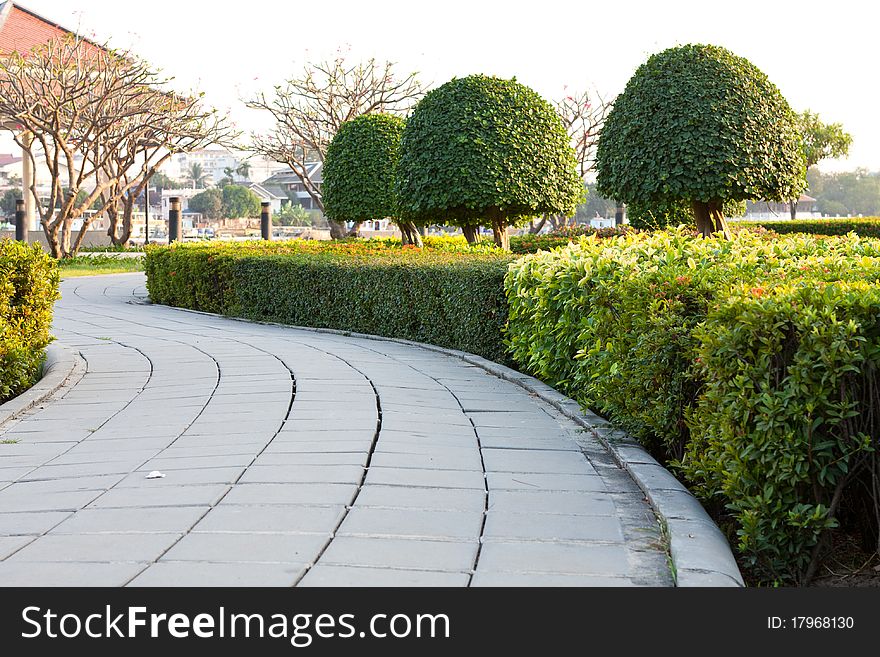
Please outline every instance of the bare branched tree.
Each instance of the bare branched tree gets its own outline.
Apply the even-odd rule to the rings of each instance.
[[[103,163],[102,170],[107,179],[115,182],[103,197],[110,222],[108,233],[114,244],[124,244],[131,238],[133,214],[138,197],[144,193],[145,202],[149,202],[148,194],[149,182],[161,166],[176,153],[192,151],[214,145],[233,147],[240,134],[232,126],[227,117],[214,110],[203,107],[201,96],[183,96],[152,89],[144,92],[151,94],[156,106],[156,120],[141,125],[141,130],[131,131],[120,149],[109,155]],[[120,131],[129,132],[124,120],[115,127]],[[120,226],[120,209],[123,221]]]
[[[53,256],[60,258],[75,255],[93,218],[110,209],[134,189],[146,183],[144,176],[129,175],[137,160],[148,148],[172,150],[213,137],[209,120],[207,134],[201,125],[194,141],[192,124],[205,120],[202,111],[182,97],[158,91],[168,82],[141,60],[126,52],[117,52],[74,36],[49,41],[25,55],[16,54],[0,61],[0,116],[21,126],[14,136],[36,173],[40,157],[49,182],[49,202],[42,202],[35,175],[29,190]],[[71,227],[76,219],[83,220],[79,236],[72,243]],[[95,215],[85,215],[89,208],[96,210]]]
[[[315,207],[324,210],[320,187],[310,176],[310,163],[323,162],[329,144],[342,124],[360,115],[380,112],[406,113],[425,92],[413,73],[401,78],[395,76],[393,62],[381,64],[372,59],[364,63],[348,64],[341,55],[334,60],[307,64],[301,77],[291,79],[275,87],[274,94],[268,97],[262,93],[247,103],[248,107],[269,112],[275,121],[274,129],[267,135],[254,135],[252,150],[276,161],[286,164],[301,180]],[[338,223],[330,221],[332,238],[345,237],[345,227]]]
[[[571,139],[571,143],[575,152],[579,175],[584,178],[591,172],[595,171],[596,161],[596,148],[603,124],[612,104],[596,92],[584,91],[569,95],[556,103],[556,110]],[[549,219],[554,228],[559,228],[566,218],[557,216],[549,217],[545,216],[531,228],[531,232],[538,233]]]

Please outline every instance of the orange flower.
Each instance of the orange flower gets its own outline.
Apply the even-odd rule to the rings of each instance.
[[[756,288],[751,288],[750,293],[751,291],[752,296],[758,297],[762,297],[765,293],[765,289],[761,287],[754,287]]]

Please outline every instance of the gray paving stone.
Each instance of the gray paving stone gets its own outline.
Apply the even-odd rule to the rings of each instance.
[[[255,464],[246,470],[241,480],[242,483],[342,483],[359,485],[364,475],[364,467],[356,465],[265,465]]]
[[[0,536],[33,535],[43,534],[70,516],[72,512],[50,512],[9,513],[0,511]]]
[[[37,539],[10,557],[7,561],[48,562],[148,562],[156,559],[179,539],[179,535],[155,533],[145,534],[117,534],[103,533],[95,534],[46,535]]]
[[[237,484],[223,500],[224,504],[243,504],[247,505],[264,504],[349,505],[357,492],[357,486],[346,484],[318,484],[296,483],[294,484]]]
[[[226,563],[172,562],[161,561],[151,565],[133,580],[128,586],[133,587],[289,587],[299,580],[307,566],[303,564]]]
[[[264,466],[268,465],[281,466],[322,465],[355,465],[363,467],[367,464],[368,452],[327,452],[323,453],[295,452],[264,453],[255,461],[254,466]]]
[[[0,536],[0,562],[18,550],[34,540],[34,536],[22,536]]]
[[[34,562],[7,561],[0,563],[0,587],[75,587],[79,588],[98,587],[121,587],[143,569],[143,564],[128,563]]]
[[[100,496],[91,504],[89,508],[155,507],[178,506],[210,506],[216,504],[226,493],[230,489],[226,484],[214,485],[180,485],[156,486],[152,488],[124,488],[110,490]]]
[[[466,511],[482,511],[485,506],[485,492],[474,489],[459,489],[447,488],[443,489],[372,485],[368,481],[357,496],[357,507],[374,507],[408,509],[424,509]]]
[[[487,514],[483,541],[508,539],[560,541],[590,541],[623,542],[624,537],[620,521],[617,516],[572,516],[556,514],[515,513],[491,511]]]
[[[40,470],[36,470],[33,480],[29,477],[21,479],[5,490],[22,495],[37,495],[48,492],[105,491],[121,480],[125,476],[120,474],[112,475],[69,477],[58,479],[38,479]]]
[[[454,511],[391,509],[364,507],[356,505],[348,514],[337,533],[338,536],[379,536],[424,538],[479,539],[483,518],[483,511]]]
[[[483,571],[478,569],[471,581],[470,586],[475,587],[595,587],[632,587],[637,585],[630,579],[623,577],[609,577],[598,575],[543,573],[519,573]]]
[[[594,469],[581,452],[530,450],[500,449],[483,448],[482,453],[487,471],[523,473],[566,474],[596,474]]]
[[[482,571],[588,574],[606,576],[626,576],[629,571],[629,562],[625,546],[588,543],[573,544],[540,542],[488,542],[483,545],[477,570]]]
[[[427,447],[424,453],[409,454],[383,451],[374,453],[371,463],[372,467],[431,469],[456,470],[469,470],[482,473],[482,466],[479,450],[447,450],[441,451]]]
[[[37,496],[26,493],[17,493],[14,486],[0,491],[0,508],[8,512],[75,511],[87,505],[103,493],[96,491],[44,492]]]
[[[236,482],[245,470],[245,467],[219,468],[175,469],[155,468],[166,476],[158,479],[148,479],[147,475],[155,470],[149,463],[146,468],[132,473],[120,481],[117,485],[118,489],[136,488],[141,489],[198,484],[221,484],[230,485]]]
[[[258,505],[245,506],[222,504],[209,512],[195,527],[194,532],[239,532],[258,533],[262,532],[279,533],[318,533],[329,534],[336,528],[345,512],[345,507],[340,505],[334,506],[279,505],[275,506]]]
[[[455,488],[485,490],[485,483],[483,473],[472,471],[423,469],[411,468],[407,469],[378,467],[370,467],[367,476],[366,483],[374,485],[385,485],[406,486],[410,487],[419,486],[434,488]]]
[[[271,563],[310,563],[316,559],[330,539],[329,534],[292,534],[210,533],[190,533],[184,537],[162,557],[165,561],[229,562],[246,563],[250,562]]]
[[[490,489],[488,503],[489,512],[498,511],[529,513],[546,513],[570,515],[601,515],[610,516],[616,513],[614,501],[607,496],[596,493],[582,492],[561,492],[498,490]]]
[[[486,477],[490,490],[520,490],[543,491],[583,491],[598,492],[606,490],[606,486],[601,477],[594,475],[544,474],[521,473],[487,472]]]
[[[460,587],[467,586],[470,577],[467,573],[414,570],[342,566],[337,566],[320,563],[311,568],[298,585],[302,587]]]
[[[330,544],[321,557],[320,565],[370,566],[378,567],[466,572],[472,568],[477,554],[478,542],[462,542],[377,538],[337,537]]]
[[[51,534],[123,533],[183,533],[190,529],[211,507],[185,506],[183,507],[158,507],[111,509],[97,508],[83,509],[70,516],[51,531]]]

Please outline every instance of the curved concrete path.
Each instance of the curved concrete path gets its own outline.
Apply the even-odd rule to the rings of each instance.
[[[435,586],[526,585],[672,585],[656,517],[635,484],[601,445],[563,416],[522,389],[455,358],[407,345],[247,323],[146,304],[143,274],[67,280],[56,312],[55,335],[82,356],[82,371],[53,397],[0,430],[0,585],[278,585],[412,585]]]

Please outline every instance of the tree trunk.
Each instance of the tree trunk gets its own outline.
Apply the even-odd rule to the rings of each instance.
[[[469,244],[476,244],[479,240],[479,225],[464,225],[462,229],[464,236],[468,243]]]
[[[625,205],[621,203],[616,206],[615,213],[615,227],[622,225],[623,223],[625,212]]]
[[[331,239],[336,240],[344,239],[347,235],[347,231],[345,225],[341,223],[328,219],[330,230]]]
[[[500,218],[495,218],[492,222],[492,227],[495,245],[506,251],[510,251],[510,239],[507,225],[505,220]]]
[[[710,237],[716,233],[723,233],[724,239],[731,240],[731,234],[727,223],[723,213],[721,201],[716,200],[707,202],[697,201],[692,202],[692,208],[695,218],[697,230],[705,237]]]
[[[113,245],[119,245],[117,236],[118,226],[118,211],[115,203],[111,204],[108,204],[105,211],[109,222],[107,234],[110,238]]]
[[[353,225],[351,230],[347,233],[346,237],[353,238],[359,238],[359,232],[362,222],[355,222]]]
[[[545,225],[548,217],[545,213],[537,224],[532,223],[529,232],[531,234],[538,234],[542,230]]]
[[[400,221],[398,225],[401,231],[402,239],[403,246],[412,245],[422,249],[423,246],[421,235],[418,228],[413,223],[404,221]]]
[[[124,246],[129,242],[133,228],[133,210],[134,200],[132,199],[125,202],[123,210],[122,233],[118,238],[118,241],[114,241],[114,244]]]
[[[553,229],[555,231],[559,230],[562,225],[563,218],[559,215],[555,215],[550,218],[550,222]],[[494,226],[493,229],[494,231]],[[497,239],[496,242],[497,244]]]
[[[794,200],[789,203],[791,220],[796,220],[797,216],[797,210],[798,200]]]
[[[51,254],[56,260],[60,260],[63,255],[60,242],[58,238],[58,225],[53,229],[45,222],[43,222],[44,231]]]

